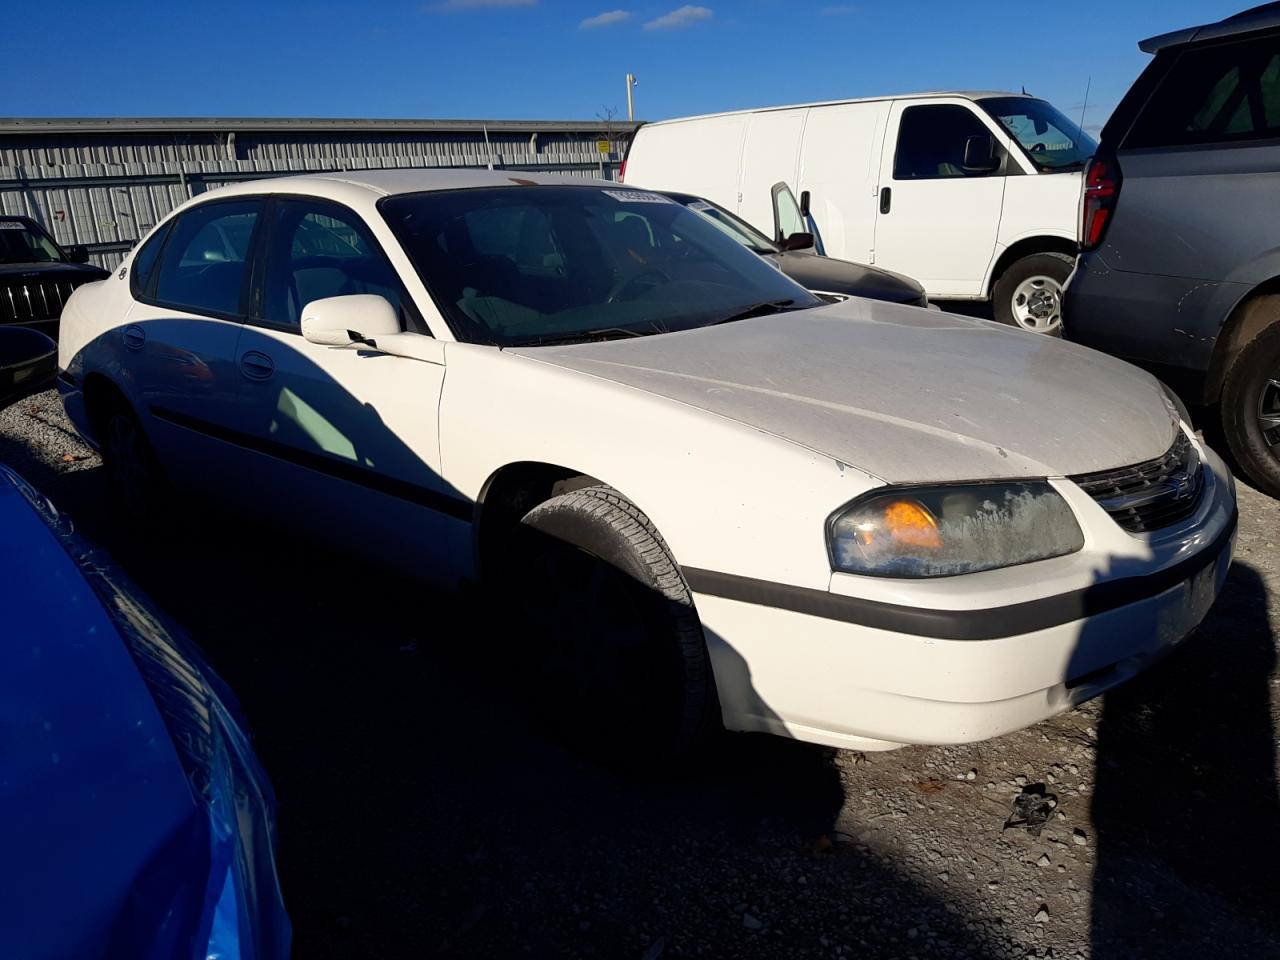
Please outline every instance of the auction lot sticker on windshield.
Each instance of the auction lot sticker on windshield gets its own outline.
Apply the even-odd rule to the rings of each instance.
[[[712,210],[713,208],[711,204],[703,200],[698,200],[688,204],[688,208],[697,212],[704,212]]]
[[[675,202],[669,198],[658,194],[643,191],[625,190],[605,190],[602,192],[621,202],[628,203],[661,203],[668,204]]]

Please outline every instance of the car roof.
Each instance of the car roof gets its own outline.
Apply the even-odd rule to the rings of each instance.
[[[990,90],[943,90],[821,101],[755,108],[655,121],[644,124],[644,126],[656,126],[723,117],[817,107],[876,102],[890,100],[919,99],[943,97],[954,97],[976,101],[994,98],[1023,97],[1030,99],[1041,99],[1030,94]]]
[[[1154,54],[1165,48],[1189,43],[1223,38],[1280,26],[1280,2],[1274,2],[1251,8],[1213,23],[1173,31],[1143,40],[1138,45],[1142,51]]]
[[[508,170],[493,171],[480,169],[407,169],[390,170],[374,169],[293,176],[247,181],[220,188],[200,197],[223,197],[268,193],[292,193],[318,196],[342,200],[354,193],[363,194],[366,201],[371,193],[377,198],[402,194],[483,187],[504,186],[509,187],[535,185],[619,186],[614,182],[557,174]]]

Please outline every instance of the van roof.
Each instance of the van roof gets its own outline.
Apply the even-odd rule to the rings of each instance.
[[[645,124],[645,127],[732,116],[806,108],[892,100],[932,98],[939,97],[955,97],[976,101],[999,97],[1026,97],[1030,99],[1038,99],[1029,94],[1021,94],[1003,91],[934,91],[833,100],[745,109],[655,121]]]
[[[1248,9],[1217,22],[1170,32],[1143,40],[1138,45],[1142,51],[1154,54],[1167,47],[1243,34],[1280,26],[1280,2],[1274,2]]]

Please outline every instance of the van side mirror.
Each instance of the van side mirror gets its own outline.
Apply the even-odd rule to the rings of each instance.
[[[783,251],[798,251],[812,249],[815,245],[815,238],[812,233],[804,232],[791,234],[782,240],[780,246]]]
[[[964,169],[979,172],[993,172],[999,167],[1000,162],[996,152],[994,139],[989,135],[968,136],[965,141],[963,160]]]
[[[87,246],[80,244],[65,247],[65,251],[69,262],[75,264],[88,264],[90,257]]]
[[[401,333],[398,311],[383,296],[368,294],[359,294],[325,298],[308,303],[301,313],[301,331],[305,340],[315,344],[331,346],[347,346],[358,343],[376,347],[376,338]]]
[[[810,191],[805,190],[800,193],[799,204],[800,212],[802,217],[807,219],[810,215],[810,208],[811,198]]]

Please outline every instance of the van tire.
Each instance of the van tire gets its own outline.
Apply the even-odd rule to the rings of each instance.
[[[640,509],[609,486],[593,485],[553,497],[528,511],[515,531],[506,562],[506,594],[517,616],[510,619],[524,634],[520,667],[545,719],[571,742],[633,759],[638,755],[661,762],[680,760],[696,753],[718,726],[719,708],[705,637],[687,582],[658,531]]]
[[[1074,266],[1074,257],[1059,253],[1045,252],[1022,257],[1008,266],[995,283],[992,295],[993,318],[998,322],[1031,332],[1062,337],[1062,308],[1065,283]]]
[[[1231,452],[1247,478],[1260,489],[1271,496],[1280,498],[1280,427],[1265,428],[1261,417],[1267,414],[1280,415],[1280,316],[1274,323],[1264,328],[1238,351],[1226,374],[1220,408],[1223,431]]]

